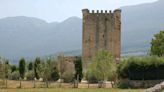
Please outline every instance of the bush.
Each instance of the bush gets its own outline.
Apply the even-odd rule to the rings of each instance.
[[[91,75],[87,77],[87,81],[90,83],[98,83],[98,79],[96,79],[96,77],[92,75]]]
[[[64,78],[64,82],[67,83],[73,82],[74,78],[74,76],[73,72],[69,71],[67,71],[63,73],[62,78],[63,80]]]
[[[57,70],[58,69],[54,69],[54,70],[51,74],[51,80],[56,81],[60,78],[59,74]]]
[[[117,86],[118,88],[127,89],[132,87],[128,81],[129,80],[120,80],[117,84]]]
[[[14,80],[18,80],[20,76],[19,71],[15,71],[13,72],[9,75],[9,79]]]
[[[124,79],[127,78],[131,80],[157,80],[164,79],[164,60],[161,58],[154,56],[148,56],[146,57],[131,57],[127,59],[122,61],[118,66],[117,71],[119,77]]]
[[[12,73],[17,70],[17,67],[14,65],[12,65],[11,68],[11,73]]]
[[[34,72],[35,71],[30,70],[32,71],[28,71],[25,75],[25,76],[27,79],[28,80],[34,80],[35,75]]]
[[[86,80],[90,83],[98,83],[99,80],[93,75],[95,74],[92,74],[92,73],[88,71],[86,75]]]

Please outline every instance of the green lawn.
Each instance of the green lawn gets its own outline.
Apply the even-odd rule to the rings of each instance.
[[[42,88],[38,89],[0,89],[0,92],[139,92],[142,90],[136,89],[137,90],[127,89],[97,89],[99,88],[91,89],[78,89],[64,88],[51,88],[47,89],[45,88]]]

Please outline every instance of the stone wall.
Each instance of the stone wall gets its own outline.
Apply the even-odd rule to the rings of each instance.
[[[112,54],[116,63],[118,63],[120,58],[121,44],[120,40],[121,38],[121,10],[118,9],[113,11],[105,11],[105,12],[101,10],[102,11],[96,11],[89,12],[89,10],[88,9],[84,9],[82,10],[83,14],[83,40],[82,45],[83,43],[82,54],[82,59],[84,67],[87,67],[87,64],[90,60],[95,54],[98,50],[103,49],[110,51]]]
[[[148,88],[153,87],[157,84],[159,84],[164,81],[164,80],[136,80],[122,79],[124,80],[120,80],[118,81],[124,84],[126,84],[131,88]]]
[[[162,92],[162,91],[164,88],[164,82],[160,82],[162,83],[157,84],[154,86],[149,88],[142,91],[140,92]]]
[[[74,70],[75,68],[74,63],[77,59],[77,57],[72,56],[68,56],[60,55],[62,56],[58,56],[58,65],[59,69],[62,68],[64,70]]]
[[[164,80],[131,80],[129,81],[130,85],[131,85],[135,88],[147,88],[155,86],[155,85],[160,83]]]

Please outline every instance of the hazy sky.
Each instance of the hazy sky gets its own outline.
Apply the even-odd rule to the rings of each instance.
[[[144,3],[150,3],[148,2],[158,1],[156,0],[0,0],[0,18],[14,16],[23,16],[36,17],[42,19],[43,19],[49,22],[56,21],[62,21],[69,17],[74,16],[82,17],[81,16],[81,9],[85,8],[94,9],[94,10],[97,9],[114,10],[112,9],[118,8],[122,6],[133,5]]]

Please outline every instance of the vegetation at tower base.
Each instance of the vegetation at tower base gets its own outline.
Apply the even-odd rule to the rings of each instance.
[[[162,31],[161,31],[157,34],[155,34],[153,40],[152,38],[151,47],[151,55],[164,56],[164,30]]]
[[[88,69],[87,75],[88,77],[91,76],[94,78],[96,78],[99,82],[103,83],[109,79],[109,78],[113,80],[110,81],[115,81],[113,77],[114,77],[116,73],[115,74],[116,70],[116,66],[113,60],[111,53],[107,52],[109,51],[103,50],[99,50],[101,51],[98,51],[94,57],[92,59]],[[90,81],[89,79],[88,81]],[[100,87],[102,87],[101,85]]]
[[[151,56],[147,56],[145,57],[131,57],[120,62],[119,66],[118,64],[117,72],[120,79],[138,80],[159,80],[164,79],[164,59],[163,57]]]
[[[76,79],[80,82],[81,81],[83,77],[82,68],[82,64],[81,57],[75,57],[78,59],[74,62],[75,66],[75,79]]]

